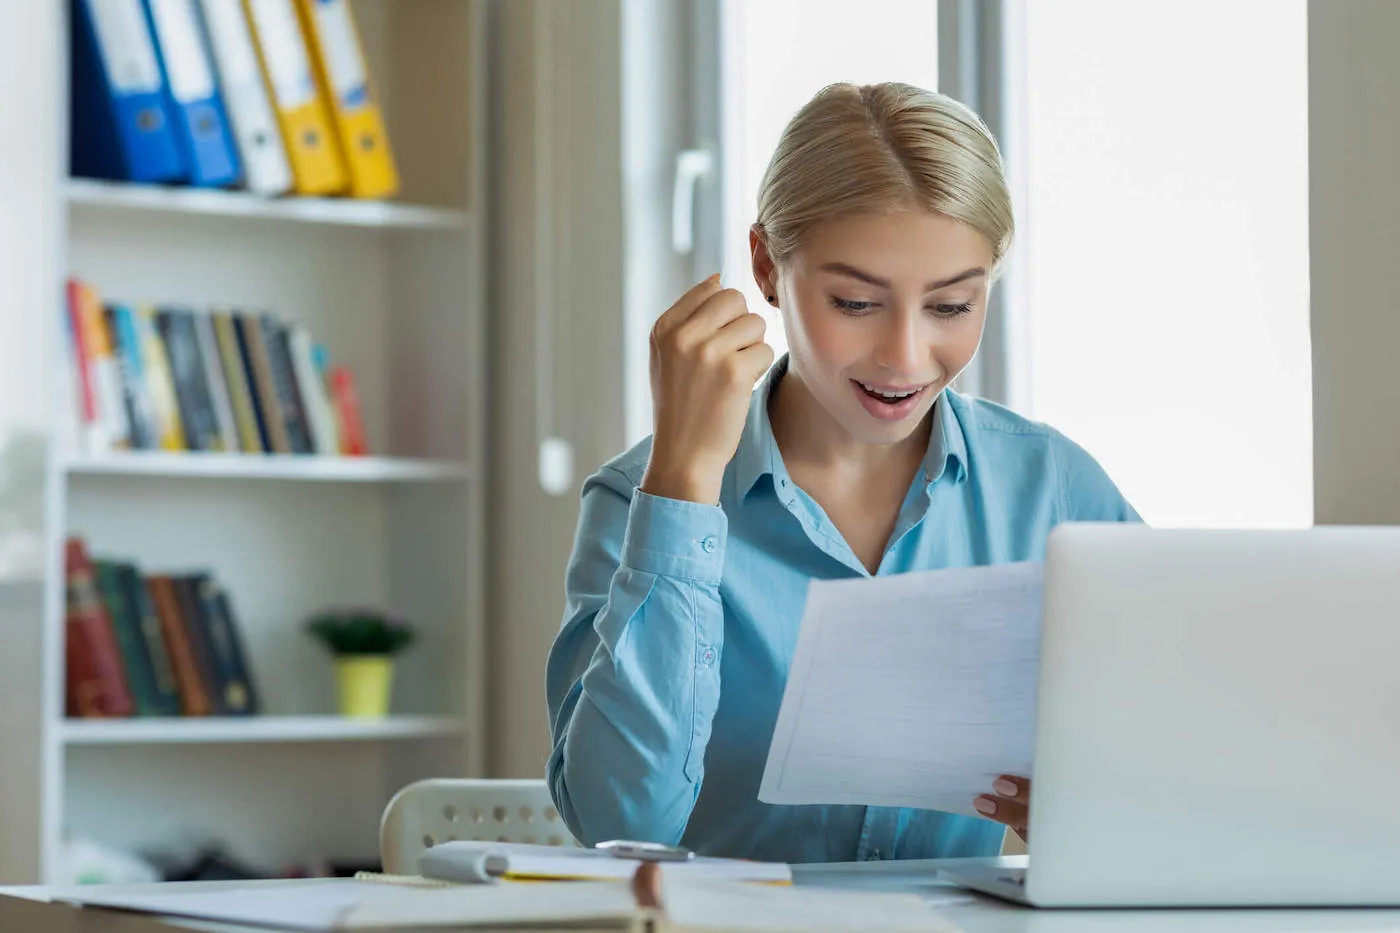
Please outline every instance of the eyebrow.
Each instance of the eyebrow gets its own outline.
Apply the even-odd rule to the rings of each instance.
[[[841,262],[832,262],[821,266],[822,270],[854,278],[885,289],[890,289],[892,286],[890,281]],[[935,291],[977,277],[984,277],[987,271],[981,267],[974,267],[944,280],[932,281],[925,285],[925,292]]]

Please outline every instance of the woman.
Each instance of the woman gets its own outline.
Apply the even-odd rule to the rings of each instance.
[[[546,671],[554,746],[547,772],[557,806],[580,841],[622,838],[681,843],[702,853],[793,862],[997,854],[1008,826],[1024,834],[1029,782],[1007,775],[974,803],[987,819],[927,811],[841,806],[770,806],[756,797],[810,580],[1041,559],[1049,529],[1065,520],[1138,520],[1135,512],[1090,454],[1054,430],[948,388],[973,357],[983,333],[988,293],[1012,238],[1012,210],[997,146],[978,116],[946,97],[902,84],[827,87],[787,127],[765,176],[750,237],[753,275],[769,302],[781,310],[791,352],[775,364],[761,317],[713,277],[693,287],[656,321],[650,344],[655,433],[586,480],[576,541],[566,578],[567,610]]]

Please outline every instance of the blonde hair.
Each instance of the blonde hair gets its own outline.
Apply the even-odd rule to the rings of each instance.
[[[801,243],[805,234],[818,222],[840,215],[921,207],[964,223],[985,236],[993,250],[993,272],[1000,264],[1010,244],[1015,224],[999,148],[986,125],[971,109],[947,96],[898,82],[858,86],[843,82],[825,87],[800,109],[784,130],[760,185],[757,221],[774,262],[783,263]]]

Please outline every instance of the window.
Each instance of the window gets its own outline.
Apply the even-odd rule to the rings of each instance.
[[[938,4],[927,0],[864,0],[855,16],[848,0],[726,0],[722,13],[724,60],[722,69],[724,128],[724,284],[743,290],[751,310],[764,315],[769,326],[767,339],[780,356],[787,349],[779,315],[760,295],[751,275],[747,231],[756,218],[759,183],[784,128],[795,112],[823,86],[843,80],[858,84],[897,80],[932,89],[937,87]]]
[[[1162,526],[1306,527],[1312,520],[1312,439],[1307,226],[1307,49],[1305,0],[1180,0],[1144,7],[1112,0],[1058,0],[1025,4],[1026,182],[1029,198],[1021,207],[1029,367],[1026,409],[1070,435],[1097,457],[1149,523]]]

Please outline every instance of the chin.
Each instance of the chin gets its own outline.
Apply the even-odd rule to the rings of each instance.
[[[898,421],[884,422],[878,421],[861,409],[848,413],[844,419],[846,427],[853,437],[863,443],[882,445],[894,444],[904,440],[916,432],[928,417],[933,406],[929,404],[921,407]]]

